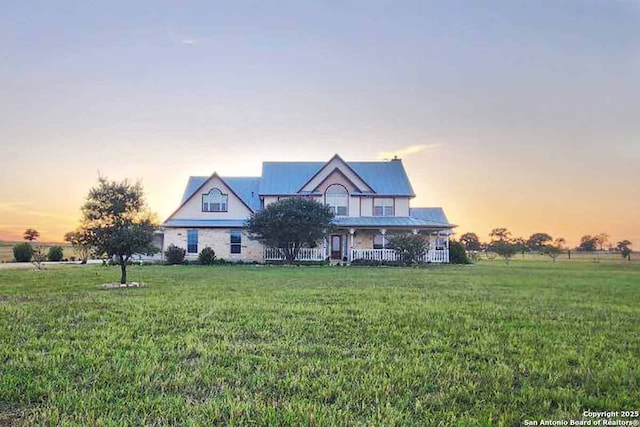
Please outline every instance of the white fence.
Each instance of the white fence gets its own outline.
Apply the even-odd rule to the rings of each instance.
[[[359,259],[377,261],[395,261],[399,260],[398,253],[392,249],[351,249],[351,261]],[[425,251],[424,255],[420,257],[420,261],[435,263],[449,263],[449,251],[445,249],[446,250],[431,250]]]
[[[391,249],[351,249],[351,260],[362,259],[362,260],[381,261],[397,261],[397,254],[395,250]]]
[[[300,248],[300,249],[296,258],[297,261],[322,261],[326,258],[324,248]],[[285,260],[284,252],[282,250],[275,248],[266,248],[265,250],[264,257],[265,261]]]
[[[361,259],[363,260],[380,261],[398,261],[399,257],[396,251],[392,249],[354,249],[350,249],[350,261]],[[300,248],[296,261],[322,261],[326,259],[328,255],[325,248],[320,247],[316,248]],[[449,251],[445,249],[443,250],[431,250],[425,251],[424,255],[420,257],[420,261],[435,263],[449,263]],[[265,261],[276,261],[285,259],[283,251],[275,248],[266,248],[264,254]]]

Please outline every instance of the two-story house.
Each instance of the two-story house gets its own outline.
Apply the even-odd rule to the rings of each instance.
[[[278,250],[264,247],[257,241],[251,239],[245,228],[245,221],[253,214],[269,204],[288,197],[308,196],[327,205],[335,212],[334,226],[328,236],[314,248],[305,248],[300,253],[299,260],[332,260],[349,262],[356,259],[395,260],[396,253],[387,247],[390,236],[397,232],[418,234],[424,236],[428,248],[423,259],[432,262],[448,262],[448,238],[454,225],[450,224],[441,208],[411,208],[410,201],[415,196],[401,160],[357,162],[345,162],[340,156],[336,155],[326,162],[264,162],[261,177],[221,177],[215,173],[208,177],[190,177],[180,204],[164,223],[163,251],[170,243],[186,249],[188,259],[196,259],[199,252],[205,247],[211,247],[219,257],[232,261],[270,261],[282,258]]]

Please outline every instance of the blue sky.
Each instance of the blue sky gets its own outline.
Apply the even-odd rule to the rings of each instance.
[[[174,209],[188,175],[207,175],[215,170],[224,175],[257,175],[262,160],[325,160],[336,152],[348,160],[377,159],[400,151],[418,196],[413,205],[443,206],[453,221],[484,236],[493,226],[507,226],[521,235],[544,230],[572,241],[587,233],[609,232],[616,238],[640,238],[640,1],[608,1],[268,2],[16,2],[5,5],[0,18],[1,65],[0,70],[0,139],[4,155],[0,159],[0,235],[11,236],[28,226],[37,226],[54,240],[75,223],[80,203],[98,174],[143,179],[152,207],[163,217]]]

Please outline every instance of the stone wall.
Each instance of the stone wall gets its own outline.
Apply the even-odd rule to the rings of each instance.
[[[263,262],[263,246],[257,241],[251,240],[245,230],[242,230],[241,254],[231,254],[230,249],[230,232],[237,229],[219,228],[198,228],[198,252],[207,247],[211,247],[215,252],[217,258],[223,258],[228,261],[237,261],[241,260],[245,262],[255,261],[259,262]],[[187,249],[187,232],[190,228],[166,228],[164,234],[164,251],[171,243],[182,248]],[[186,260],[197,260],[198,254],[188,254]]]

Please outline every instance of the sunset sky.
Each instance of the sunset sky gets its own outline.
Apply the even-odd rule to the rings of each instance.
[[[4,2],[0,20],[0,240],[18,240],[27,226],[40,230],[43,241],[58,241],[78,223],[80,205],[100,173],[112,179],[142,179],[150,206],[162,220],[176,208],[189,175],[258,176],[263,160],[327,160],[336,152],[347,160],[375,160],[400,155],[417,194],[412,206],[442,206],[459,233],[475,230],[483,240],[492,228],[502,226],[525,238],[537,230],[564,237],[574,246],[582,235],[607,232],[614,242],[626,237],[640,250],[640,1],[588,1],[349,1],[227,2],[200,1]]]

